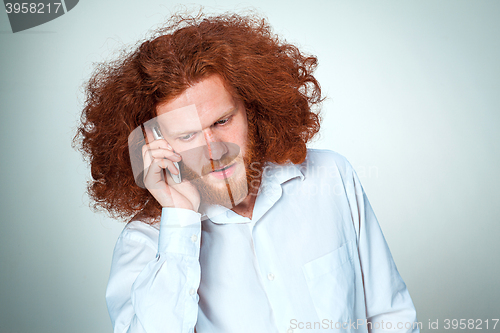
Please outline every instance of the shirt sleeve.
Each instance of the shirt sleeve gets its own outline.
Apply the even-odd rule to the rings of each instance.
[[[367,322],[372,324],[367,324],[369,332],[420,332],[417,324],[416,311],[406,286],[397,269],[376,217],[354,169],[349,164],[350,173],[349,185],[347,191],[357,237],[358,252],[361,265],[364,287]]]
[[[201,229],[200,214],[190,210],[173,208],[163,208],[157,248],[151,238],[137,230],[124,229],[118,240],[114,250],[109,281],[106,292],[106,300],[113,327],[115,333],[154,333],[158,332],[193,333],[197,319],[199,298],[197,292],[200,282],[201,274],[199,260]]]

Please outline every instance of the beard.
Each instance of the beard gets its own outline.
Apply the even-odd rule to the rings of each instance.
[[[210,160],[200,168],[200,173],[195,171],[184,163],[179,163],[179,167],[182,178],[189,179],[199,192],[201,201],[201,205],[220,205],[229,209],[233,208],[243,201],[249,195],[256,195],[260,184],[263,165],[258,158],[257,145],[255,140],[248,140],[245,156],[242,156],[239,146],[237,150],[231,149],[218,160]],[[217,179],[210,174],[215,171],[223,175],[222,179]],[[238,147],[235,144],[227,143],[229,144]],[[234,169],[230,172],[228,169]]]
[[[230,209],[234,207],[246,198],[248,194],[248,188],[245,175],[245,170],[243,160],[240,155],[236,158],[232,159],[223,159],[215,161],[203,167],[203,170],[210,166],[210,171],[206,173],[202,173],[201,177],[190,168],[183,164],[183,167],[180,166],[182,177],[187,177],[199,192],[202,205],[220,205]],[[232,175],[229,178],[224,171],[217,171],[224,174],[224,178],[215,180],[209,173],[218,169],[218,165],[230,165],[235,169]]]

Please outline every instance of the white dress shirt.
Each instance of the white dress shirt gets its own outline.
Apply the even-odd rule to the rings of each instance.
[[[165,332],[186,333],[196,331],[202,333],[393,332],[419,332],[415,310],[406,286],[397,270],[376,218],[354,170],[344,157],[335,152],[323,150],[309,150],[306,161],[299,165],[282,165],[268,164],[264,170],[262,181],[251,220],[228,210],[219,215],[208,213],[209,218],[202,221],[199,213],[185,209],[163,208],[160,226],[136,221],[127,224],[118,240],[114,251],[106,298],[114,332]]]

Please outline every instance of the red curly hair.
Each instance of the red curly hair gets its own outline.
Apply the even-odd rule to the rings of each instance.
[[[312,74],[317,65],[316,57],[303,55],[297,47],[280,40],[272,31],[266,20],[258,17],[225,14],[212,17],[199,16],[184,18],[176,15],[172,19],[172,23],[156,31],[154,36],[131,51],[124,51],[117,61],[98,64],[85,88],[86,98],[80,124],[73,143],[89,161],[93,180],[88,182],[88,193],[94,201],[94,208],[107,210],[113,217],[127,220],[139,213],[150,221],[156,220],[161,214],[161,207],[149,192],[136,184],[130,162],[128,143],[128,136],[137,127],[156,116],[156,106],[180,95],[189,87],[202,79],[214,74],[219,74],[245,106],[249,125],[249,135],[257,142],[255,159],[261,162],[271,162],[282,164],[290,161],[295,164],[303,162],[306,156],[306,144],[319,131],[320,125],[319,111],[313,111],[312,107],[322,102],[320,85]]]

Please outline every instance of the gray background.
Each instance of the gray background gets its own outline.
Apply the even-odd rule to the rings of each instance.
[[[499,258],[500,210],[498,188],[500,101],[500,1],[309,1],[259,1],[252,2],[208,1],[202,3],[208,11],[239,10],[251,6],[268,17],[276,32],[320,59],[317,75],[328,98],[324,105],[324,121],[320,137],[310,146],[336,150],[347,157],[357,170],[376,213],[401,274],[406,282],[425,329],[429,320],[460,319],[491,319],[500,317]],[[82,86],[96,61],[107,59],[125,44],[134,43],[175,9],[175,3],[166,1],[83,1],[62,17],[24,32],[12,34],[5,12],[0,12],[1,212],[0,253],[0,332],[111,332],[111,327],[104,298],[113,247],[123,224],[91,211],[84,190],[90,171],[70,144],[83,102]]]

